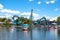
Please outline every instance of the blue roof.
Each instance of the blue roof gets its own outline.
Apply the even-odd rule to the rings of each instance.
[[[29,27],[29,25],[27,24],[21,24],[21,26],[25,27]]]

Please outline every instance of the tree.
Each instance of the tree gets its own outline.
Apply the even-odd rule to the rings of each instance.
[[[6,27],[11,27],[11,22],[10,24],[11,20],[10,19],[6,19],[4,25]]]
[[[60,22],[60,16],[57,17],[57,22]]]
[[[0,18],[0,23],[2,20],[2,18]]]
[[[2,22],[3,22],[8,18],[2,18]]]

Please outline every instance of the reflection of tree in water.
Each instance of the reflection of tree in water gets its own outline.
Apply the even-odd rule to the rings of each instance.
[[[32,30],[30,30],[30,36],[31,40],[33,40],[32,35]]]
[[[10,32],[10,28],[6,27],[5,26],[6,31]]]
[[[58,28],[58,40],[60,40],[60,30]]]
[[[60,35],[60,30],[58,30],[58,35]]]
[[[16,32],[21,31],[22,31],[22,28],[17,26],[18,27],[14,27],[16,28]]]

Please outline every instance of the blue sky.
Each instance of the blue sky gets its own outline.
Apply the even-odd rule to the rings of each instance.
[[[3,16],[10,17],[14,15],[22,16],[20,15],[22,15],[26,17],[29,17],[31,9],[33,9],[33,10],[34,14],[33,12],[34,19],[38,19],[44,16],[49,19],[50,18],[52,19],[50,20],[56,19],[56,17],[60,15],[60,0],[0,0],[0,17]]]

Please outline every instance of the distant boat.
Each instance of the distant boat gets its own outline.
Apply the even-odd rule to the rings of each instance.
[[[53,25],[57,25],[57,23],[52,23]]]
[[[57,23],[51,23],[53,24],[53,28],[55,29],[59,28],[57,26]]]
[[[27,31],[29,27],[29,25],[27,24],[21,24],[22,28],[23,31]]]

